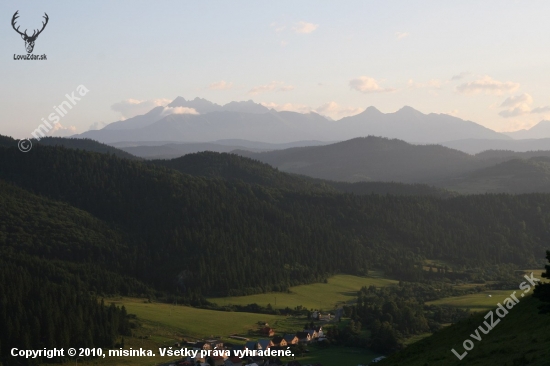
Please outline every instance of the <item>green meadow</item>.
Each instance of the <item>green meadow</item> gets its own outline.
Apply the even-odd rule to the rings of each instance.
[[[264,307],[270,304],[274,308],[282,309],[288,307],[292,309],[299,305],[309,309],[331,310],[342,304],[352,302],[356,299],[357,291],[364,286],[372,286],[381,287],[385,286],[396,285],[398,281],[385,278],[381,272],[372,271],[368,277],[361,277],[349,275],[337,275],[328,279],[328,283],[319,283],[297,286],[291,288],[289,293],[270,293],[236,297],[214,298],[209,298],[208,300],[219,305],[245,305],[255,303]]]

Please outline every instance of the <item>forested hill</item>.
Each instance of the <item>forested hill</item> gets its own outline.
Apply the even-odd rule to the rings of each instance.
[[[7,147],[13,147],[17,146],[17,141],[14,139],[10,137],[2,135],[0,135],[0,146]]]
[[[85,212],[65,204],[34,195],[0,180],[0,286],[2,290],[0,303],[0,364],[7,365],[36,364],[48,361],[60,363],[62,357],[51,360],[39,359],[26,364],[10,356],[11,347],[36,349],[60,347],[113,347],[118,334],[129,335],[128,321],[125,310],[102,306],[96,296],[106,294],[148,295],[154,293],[153,289],[135,280],[134,273],[138,264],[125,254],[130,250],[124,239],[124,234]]]
[[[78,149],[106,154],[113,154],[119,157],[134,160],[142,160],[142,159],[120,149],[89,139],[66,138],[56,137],[44,137],[38,141],[34,141],[34,144],[39,144],[45,146],[62,146],[67,148]]]
[[[548,244],[550,197],[545,195],[457,197],[443,200],[430,197],[354,196],[343,194],[284,190],[241,182],[190,176],[167,168],[95,153],[37,145],[29,153],[22,153],[15,148],[0,148],[0,178],[30,191],[64,203],[86,212],[119,233],[117,243],[128,248],[117,262],[97,254],[98,261],[119,274],[127,274],[160,290],[215,294],[244,293],[286,288],[294,284],[317,281],[332,273],[342,272],[360,274],[371,268],[383,268],[391,276],[410,279],[422,277],[421,261],[425,258],[445,260],[460,269],[503,263],[531,266],[538,264]],[[1,227],[7,245],[31,254],[36,244],[32,240],[23,246],[15,246],[18,237],[7,236],[13,226]],[[61,251],[67,260],[81,261],[79,252]],[[106,228],[97,223],[97,230],[105,232]],[[52,233],[44,233],[45,237],[55,240]]]
[[[273,188],[297,191],[334,193],[338,192],[345,193],[351,193],[359,195],[378,194],[445,197],[450,197],[456,195],[442,189],[420,184],[408,184],[388,182],[364,182],[350,183],[330,181],[282,172],[265,163],[235,154],[208,152],[202,152],[187,155],[171,160],[156,160],[150,161],[154,164],[171,168],[190,175],[223,179],[261,185]]]
[[[365,181],[392,181],[405,183],[434,182],[487,166],[482,161],[465,153],[438,145],[414,145],[400,140],[369,136],[323,146],[306,147],[264,152],[234,151],[238,154],[267,163],[284,171],[329,180],[352,182]]]
[[[189,175],[230,180],[231,181],[240,181],[251,184],[256,184],[268,187],[298,191],[321,192],[337,192],[334,188],[326,182],[320,180],[315,182],[308,178],[281,172],[267,164],[237,155],[225,153],[207,152],[202,152],[187,155],[170,160],[151,160],[153,164],[174,169]]]
[[[39,145],[48,146],[61,146],[73,149],[79,149],[92,152],[96,152],[106,154],[113,154],[119,157],[134,160],[143,160],[127,152],[105,144],[89,139],[64,138],[62,137],[44,137],[39,140],[33,139],[31,140],[33,146]],[[7,136],[0,135],[0,146],[7,147],[17,147],[17,142],[19,141]]]

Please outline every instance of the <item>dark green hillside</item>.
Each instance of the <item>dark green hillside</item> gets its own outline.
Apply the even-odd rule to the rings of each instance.
[[[442,189],[420,184],[408,184],[389,182],[362,182],[352,183],[329,181],[298,175],[285,173],[264,163],[234,154],[210,152],[203,152],[186,155],[172,160],[153,160],[152,163],[174,169],[190,175],[224,179],[235,181],[241,181],[251,184],[256,184],[268,187],[298,191],[344,193],[352,193],[358,195],[382,194],[420,196],[449,197],[457,195]]]
[[[423,272],[420,265],[425,258],[445,260],[456,266],[456,270],[502,263],[530,266],[539,264],[549,238],[547,228],[550,223],[550,197],[544,195],[459,197],[442,200],[430,197],[360,196],[313,192],[295,192],[238,182],[189,176],[167,168],[105,155],[56,147],[37,146],[24,155],[15,148],[0,150],[0,177],[33,192],[63,201],[112,225],[125,234],[130,247],[121,264],[128,263],[120,272],[137,268],[135,278],[159,289],[201,292],[205,294],[247,293],[286,288],[291,285],[322,280],[328,274],[340,272],[360,274],[371,268],[383,268],[388,274],[409,280],[422,278]]]
[[[57,268],[61,268],[69,273],[76,274],[87,284],[89,289],[99,293],[110,294],[140,294],[150,292],[149,288],[131,278],[139,271],[139,264],[134,256],[128,254],[132,249],[126,240],[127,235],[113,228],[84,211],[75,208],[67,204],[54,201],[33,194],[0,180],[0,251],[4,260],[15,254],[23,262],[32,258],[52,264]]]
[[[393,365],[422,366],[433,366],[474,365],[485,366],[489,365],[510,366],[521,365],[548,366],[550,358],[550,316],[546,314],[538,314],[539,301],[530,297],[526,297],[510,310],[508,314],[486,335],[480,332],[481,341],[474,340],[470,336],[479,326],[483,325],[485,313],[479,313],[466,320],[446,328],[412,345],[390,357],[379,365],[383,366]],[[467,339],[473,340],[474,348],[461,361],[450,351],[454,349],[460,354],[464,353],[463,342]]]
[[[369,136],[323,146],[307,147],[257,153],[245,151],[235,151],[235,153],[267,163],[284,171],[328,180],[349,182],[368,181],[388,181],[408,183],[433,182],[465,172],[472,171],[485,165],[474,157],[465,153],[438,145],[413,145],[400,140]]]
[[[481,169],[469,174],[462,178],[448,181],[443,185],[448,189],[467,194],[482,193],[504,193],[517,194],[535,192],[550,193],[550,157],[536,157],[528,159],[515,159],[501,163],[495,165],[487,168]]]
[[[89,139],[66,138],[56,137],[45,137],[37,141],[33,141],[33,144],[39,144],[45,146],[62,146],[73,149],[78,149],[105,154],[113,154],[118,157],[133,160],[142,160],[142,159],[120,149]]]
[[[337,192],[331,186],[321,180],[312,184],[310,179],[281,172],[267,164],[237,155],[225,153],[207,152],[189,154],[182,157],[170,160],[153,160],[152,163],[160,166],[164,166],[181,172],[189,175],[223,179],[234,181],[240,181],[251,184],[256,184],[268,187],[298,191]]]
[[[0,146],[5,147],[13,147],[17,146],[17,141],[11,137],[0,135]]]
[[[442,189],[423,184],[408,184],[392,182],[361,182],[351,183],[343,182],[325,181],[330,185],[340,192],[352,193],[359,195],[380,194],[384,195],[409,196],[429,196],[443,198],[449,198],[457,195],[456,193]]]
[[[10,348],[33,349],[69,347],[113,347],[119,334],[130,335],[130,330],[125,311],[112,306],[107,308],[97,301],[96,295],[110,294],[147,295],[153,293],[151,289],[132,277],[136,264],[126,253],[131,250],[124,240],[124,235],[89,214],[68,205],[37,196],[0,180],[0,286],[1,290],[0,307],[0,365],[21,365],[63,361],[59,357],[52,360],[41,359],[27,362],[10,356]]]

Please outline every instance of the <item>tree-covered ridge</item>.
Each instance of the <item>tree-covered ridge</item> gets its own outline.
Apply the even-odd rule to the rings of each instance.
[[[89,213],[127,235],[130,248],[122,258],[136,268],[135,278],[159,289],[199,292],[206,294],[247,293],[286,288],[296,284],[317,281],[337,272],[361,274],[374,267],[384,268],[388,274],[411,280],[425,276],[420,265],[425,258],[445,260],[456,266],[455,271],[501,263],[531,266],[540,262],[548,239],[550,197],[543,195],[457,197],[443,200],[430,197],[360,196],[312,191],[295,192],[240,182],[189,176],[171,169],[115,157],[56,147],[37,147],[24,155],[16,149],[0,149],[0,177],[33,192],[64,202]]]
[[[274,168],[267,164],[234,154],[210,152],[199,152],[201,153],[189,154],[182,157],[169,160],[156,160],[150,161],[154,164],[174,169],[189,175],[223,179],[234,181],[240,181],[251,184],[256,184],[268,187],[298,191],[336,192],[329,183],[320,180],[313,182],[312,179],[282,172]]]
[[[73,149],[79,149],[92,152],[96,152],[104,154],[113,154],[121,158],[124,158],[132,160],[142,160],[142,159],[122,150],[106,144],[87,138],[83,139],[77,138],[49,137],[43,137],[39,141],[33,140],[33,144],[39,144],[45,146],[61,146]]]

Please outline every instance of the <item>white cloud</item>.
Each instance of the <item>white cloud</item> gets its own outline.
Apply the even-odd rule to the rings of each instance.
[[[318,28],[318,24],[309,23],[304,21],[299,21],[293,28],[293,29],[296,33],[303,34],[307,34],[311,33],[317,29]]]
[[[282,92],[286,91],[290,91],[294,89],[294,86],[290,85],[286,85],[282,82],[278,82],[274,81],[271,83],[259,86],[253,87],[248,93],[248,94],[255,95],[267,92],[279,91]]]
[[[501,103],[500,107],[516,107],[523,104],[531,105],[533,102],[533,100],[532,96],[526,93],[523,93],[523,94],[515,96],[511,96]]]
[[[89,130],[98,130],[102,129],[109,124],[102,121],[98,121],[100,122],[94,122],[91,126],[90,124]]]
[[[409,36],[409,33],[405,32],[395,32],[395,36],[396,40],[400,40],[405,38]]]
[[[480,79],[457,86],[457,91],[464,94],[469,95],[484,93],[485,94],[501,95],[505,93],[510,93],[515,91],[520,88],[520,84],[508,81],[509,82],[503,82],[495,80],[488,76],[485,76]]]
[[[280,44],[283,48],[284,47],[289,44],[288,43],[288,42],[283,40],[281,42],[280,40]]]
[[[263,102],[259,103],[268,108],[273,109],[277,111],[289,111],[301,113],[308,113],[312,111],[312,108],[306,105],[302,104],[295,104],[291,103],[279,104],[272,102],[267,103]]]
[[[314,108],[304,104],[295,104],[291,103],[279,104],[273,102],[267,103],[259,103],[268,108],[273,109],[277,111],[289,111],[301,113],[308,113],[313,112],[329,117],[333,119],[339,119],[347,116],[356,115],[364,110],[360,108],[348,107],[341,106],[335,102],[331,101],[332,102],[325,103],[318,107]]]
[[[233,83],[232,82],[228,83],[223,80],[220,81],[215,83],[210,84],[208,88],[211,90],[227,90],[232,89],[233,85]]]
[[[377,81],[373,78],[365,76],[360,77],[355,79],[350,80],[349,84],[350,88],[363,93],[372,93],[391,92],[397,90],[393,88],[383,88],[379,86]]]
[[[341,106],[332,100],[331,102],[325,103],[319,107],[315,109],[315,112],[322,115],[332,117],[330,118],[337,119],[362,113],[363,109],[359,108]]]
[[[48,133],[51,136],[61,137],[65,137],[73,135],[77,132],[77,130],[75,126],[71,126],[65,127],[60,123],[56,123],[53,127]]]
[[[535,114],[546,113],[550,112],[550,106],[545,106],[539,107],[532,109],[533,100],[532,96],[526,93],[515,96],[510,96],[500,104],[500,108],[507,108],[498,113],[499,115],[505,118],[520,116],[528,114]]]
[[[184,107],[165,107],[160,115],[164,116],[174,114],[191,114],[195,115],[199,114],[194,108]]]
[[[121,119],[125,119],[144,114],[148,112],[152,109],[158,106],[162,106],[166,105],[172,101],[168,99],[139,100],[132,99],[128,99],[114,104],[111,107],[112,110],[121,113]]]

